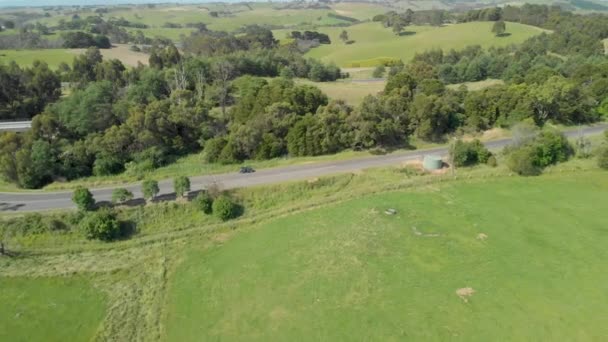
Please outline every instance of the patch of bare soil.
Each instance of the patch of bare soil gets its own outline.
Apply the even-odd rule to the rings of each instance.
[[[483,233],[479,233],[476,238],[477,240],[484,241],[488,238],[488,235],[487,235]]]
[[[457,290],[456,289],[456,294],[466,303],[468,303],[469,298],[475,293],[475,290],[473,288],[469,287],[464,287],[466,288],[461,288]]]

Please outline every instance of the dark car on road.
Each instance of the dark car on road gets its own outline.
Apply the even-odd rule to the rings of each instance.
[[[239,173],[245,174],[248,173],[254,173],[255,171],[252,167],[248,166],[244,166],[240,168]]]

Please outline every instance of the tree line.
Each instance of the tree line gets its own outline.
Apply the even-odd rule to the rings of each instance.
[[[429,141],[443,141],[447,135],[468,131],[476,131],[498,126],[508,127],[522,120],[531,120],[540,126],[548,122],[575,124],[597,121],[607,110],[608,62],[602,54],[587,55],[584,47],[562,59],[549,49],[545,37],[534,37],[518,47],[484,50],[478,47],[446,52],[436,50],[417,55],[411,63],[391,65],[386,87],[380,95],[366,97],[360,105],[353,107],[341,101],[331,101],[316,87],[294,83],[292,76],[307,76],[314,80],[334,79],[341,75],[338,68],[305,58],[288,46],[278,47],[262,28],[254,28],[249,35],[240,36],[252,47],[248,50],[238,49],[205,57],[183,56],[172,44],[154,46],[150,67],[127,69],[117,60],[104,61],[96,48],[75,59],[72,67],[63,68],[55,74],[46,72],[52,80],[50,89],[56,89],[57,79],[69,79],[73,88],[71,94],[54,103],[55,98],[46,98],[39,107],[42,113],[34,117],[32,131],[25,135],[7,134],[0,136],[0,172],[3,178],[27,188],[37,188],[55,179],[73,179],[94,175],[102,176],[123,172],[139,175],[171,162],[178,156],[201,151],[208,162],[236,163],[249,159],[267,159],[286,155],[305,156],[333,153],[350,148],[397,147],[407,145],[412,137]],[[447,84],[467,80],[478,80],[487,77],[502,78],[506,84],[476,92],[463,88],[451,89]],[[255,48],[261,44],[270,44],[272,48]],[[49,69],[39,62],[40,71]]]

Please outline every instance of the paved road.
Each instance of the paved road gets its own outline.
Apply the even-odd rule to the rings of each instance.
[[[216,181],[225,189],[245,187],[306,179],[327,175],[351,172],[368,168],[396,165],[405,161],[419,159],[428,154],[444,155],[448,153],[446,147],[432,149],[398,153],[388,155],[376,156],[339,161],[323,162],[260,170],[251,174],[232,173],[191,177],[191,189],[196,190],[202,189]],[[57,209],[73,208],[74,206],[71,200],[72,191],[64,191],[66,192],[0,193],[0,212],[21,211],[39,211]],[[568,131],[564,134],[570,137],[575,137],[581,134],[587,136],[601,133],[608,128],[608,124],[604,124],[579,130]],[[113,187],[90,190],[97,201],[110,201]],[[173,191],[172,179],[159,182],[160,196],[170,198]],[[509,144],[512,139],[502,139],[484,143],[490,149],[499,149]],[[131,184],[123,187],[133,192],[136,198],[141,198],[140,184]]]
[[[31,121],[15,121],[13,122],[0,122],[0,132],[23,132],[28,130],[31,129]]]

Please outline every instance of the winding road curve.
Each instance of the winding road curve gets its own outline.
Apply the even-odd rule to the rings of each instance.
[[[410,160],[418,159],[428,154],[446,155],[448,150],[445,146],[439,148],[352,159],[348,160],[324,162],[266,169],[249,174],[232,173],[191,177],[191,188],[195,190],[202,189],[214,182],[221,184],[222,188],[226,189],[255,186],[290,181],[307,179],[326,175],[346,173],[369,168],[395,165]],[[58,192],[0,193],[0,212],[38,211],[75,208],[71,200],[72,191]],[[113,189],[121,187],[133,192],[135,198],[141,198],[140,183],[110,187],[90,190],[98,202],[110,201]],[[608,123],[565,132],[568,137],[576,137],[580,134],[587,136],[601,133],[608,128]],[[171,178],[159,182],[159,197],[172,198],[173,186]],[[486,142],[485,145],[490,149],[499,149],[511,143],[511,138]]]

